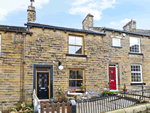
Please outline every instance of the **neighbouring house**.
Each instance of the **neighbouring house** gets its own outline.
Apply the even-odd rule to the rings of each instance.
[[[0,25],[0,86],[0,104],[4,103],[9,104],[11,103],[15,104],[22,101],[27,101],[31,102],[32,98],[33,90],[35,89],[37,95],[40,100],[44,101],[49,101],[50,98],[56,96],[55,90],[59,86],[67,90],[73,88],[77,88],[77,91],[81,91],[81,85],[87,85],[87,90],[101,90],[104,88],[108,88],[113,91],[118,91],[122,89],[124,83],[128,84],[129,86],[134,87],[143,84],[146,86],[150,86],[149,77],[150,79],[150,32],[147,30],[140,30],[136,29],[136,22],[132,20],[124,26],[124,30],[113,29],[104,27],[93,27],[93,16],[90,14],[88,14],[82,23],[83,25],[83,29],[68,28],[49,25],[40,24],[35,22],[35,17],[36,13],[35,8],[32,4],[28,8],[28,21],[25,25],[26,27]]]

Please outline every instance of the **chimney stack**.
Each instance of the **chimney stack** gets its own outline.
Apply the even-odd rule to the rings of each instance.
[[[28,15],[28,22],[35,22],[36,18],[36,14],[35,7],[33,5],[34,0],[30,0],[31,4],[32,5],[28,6],[28,11],[27,9]]]
[[[128,31],[130,31],[134,32],[136,29],[136,21],[132,19],[130,20],[132,21],[128,22],[124,27],[123,25],[123,30]]]
[[[85,18],[82,23],[83,29],[85,30],[90,28],[88,27],[93,27],[93,18],[94,16],[89,13]]]

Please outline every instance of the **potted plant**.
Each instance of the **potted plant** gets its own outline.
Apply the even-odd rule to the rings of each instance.
[[[81,86],[81,91],[85,91],[86,87],[87,86]]]
[[[109,92],[110,91],[106,91],[102,90],[102,95],[104,96],[108,96]]]
[[[112,92],[111,90],[108,95],[111,96],[115,95],[114,94],[113,90]]]
[[[54,102],[54,98],[50,98],[50,102]]]
[[[70,100],[74,99],[74,95],[67,95],[68,99]],[[76,88],[69,90],[69,93],[75,93],[76,89]]]
[[[59,96],[58,99],[59,102],[62,102],[63,98],[62,98],[64,95],[64,90],[60,88],[58,88],[56,92],[58,95]]]

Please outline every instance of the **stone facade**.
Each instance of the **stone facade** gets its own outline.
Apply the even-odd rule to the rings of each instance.
[[[142,65],[142,72],[143,82],[146,83],[146,86],[150,86],[149,80],[150,76],[150,70],[149,72],[150,62],[150,41],[149,36],[143,36],[136,34],[133,32],[126,34],[126,36],[122,36],[124,32],[104,30],[100,27],[93,27],[93,16],[89,14],[83,22],[83,29],[87,29],[85,30],[63,28],[63,31],[61,27],[52,28],[52,26],[46,26],[41,24],[37,26],[34,22],[35,26],[27,24],[28,31],[27,33],[26,28],[22,31],[17,29],[15,30],[9,30],[9,32],[6,32],[8,28],[4,26],[3,31],[0,27],[0,33],[2,37],[1,43],[2,41],[1,50],[2,56],[0,59],[0,92],[0,105],[2,102],[13,103],[17,103],[22,100],[30,102],[32,101],[32,93],[35,88],[35,83],[32,81],[36,81],[34,77],[35,76],[34,69],[34,65],[53,65],[53,89],[54,97],[56,97],[55,89],[59,86],[67,90],[69,89],[69,68],[84,69],[85,71],[85,79],[84,81],[88,91],[95,90],[101,90],[104,88],[109,88],[109,65],[117,65],[118,79],[118,90],[122,90],[124,83],[128,84],[128,88],[132,88],[135,87],[131,85],[131,64],[138,64]],[[83,37],[84,56],[79,55],[78,56],[74,55],[68,56],[68,51],[69,35],[71,35]],[[132,37],[136,37],[140,38],[141,54],[130,54],[130,47],[129,38]],[[120,37],[121,41],[121,48],[112,47],[112,37]],[[64,66],[63,70],[58,70],[58,59],[62,64]],[[34,16],[31,20],[29,17],[29,21],[35,21]],[[90,32],[95,31],[97,32]]]

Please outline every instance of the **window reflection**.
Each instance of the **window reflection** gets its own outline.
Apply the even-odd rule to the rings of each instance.
[[[73,36],[69,36],[69,53],[74,54],[82,54],[82,40],[83,42],[82,37]]]

